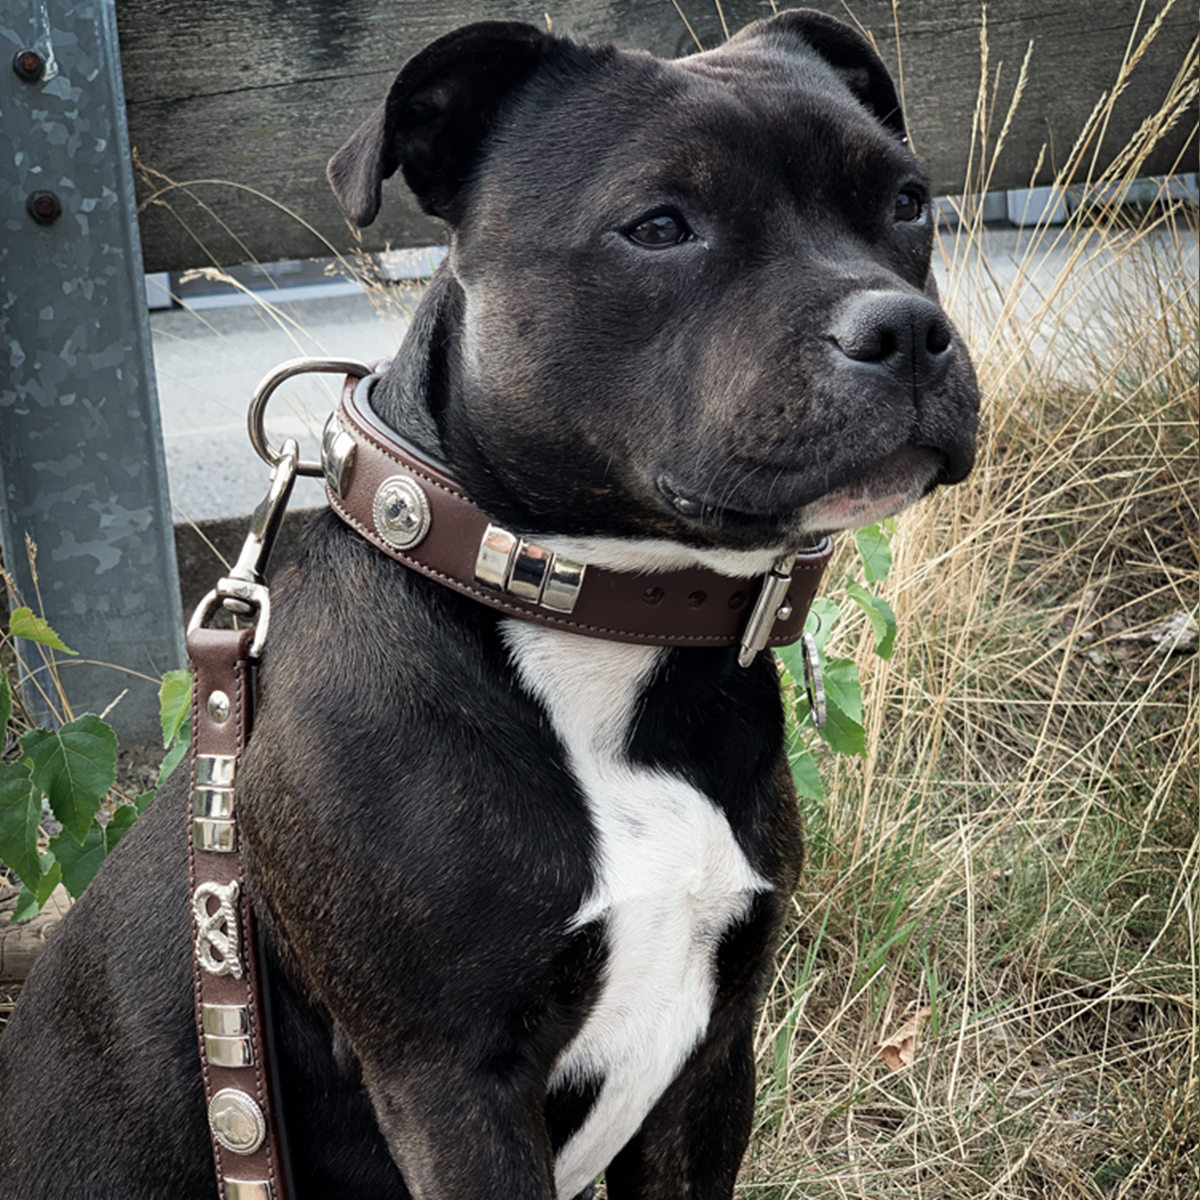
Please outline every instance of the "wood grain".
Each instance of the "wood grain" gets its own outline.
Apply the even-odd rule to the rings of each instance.
[[[380,100],[402,62],[434,37],[464,22],[486,17],[545,23],[547,10],[557,33],[675,56],[696,46],[672,0],[453,1],[442,5],[404,0],[213,0],[116,0],[130,133],[138,161],[152,173],[142,180],[142,239],[146,271],[325,255],[444,241],[440,225],[422,216],[397,183],[387,190],[382,218],[358,241],[343,219],[324,181],[325,161]],[[993,190],[1051,182],[1099,98],[1113,86],[1130,42],[1138,6],[1136,0],[992,0],[987,9],[989,73],[996,90],[991,139],[999,130],[1028,47],[1032,44],[1028,84],[989,185]],[[898,55],[891,0],[849,0],[850,9],[902,82],[912,140],[942,194],[979,185],[967,172],[981,71],[979,6],[959,0],[900,0]],[[1175,4],[1120,97],[1095,158],[1102,172],[1146,116],[1156,111],[1197,37],[1194,5]],[[721,11],[731,31],[770,11],[768,4],[745,0],[679,0],[695,35],[707,47],[723,38]],[[1196,169],[1195,105],[1163,141],[1148,163],[1148,173]],[[1151,0],[1142,19],[1143,31],[1165,3]],[[847,9],[835,0],[816,5],[844,18]]]

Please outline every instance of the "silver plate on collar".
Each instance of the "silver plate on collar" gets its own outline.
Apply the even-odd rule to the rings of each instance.
[[[323,431],[321,453],[321,462],[327,484],[337,497],[344,499],[349,472],[352,467],[357,448],[353,438],[341,428],[336,412],[329,417]]]
[[[204,1035],[205,1057],[210,1066],[237,1069],[253,1066],[254,1061],[252,1042],[249,1038],[235,1037],[222,1037],[214,1035]]]
[[[412,549],[420,543],[429,532],[432,516],[429,501],[421,487],[407,476],[394,476],[385,480],[378,488],[373,503],[373,515],[376,532],[389,544],[403,550]]]
[[[223,788],[233,787],[236,771],[236,758],[232,756],[198,754],[195,759],[195,777],[197,786]]]
[[[500,526],[489,524],[482,538],[475,566],[475,581],[489,588],[553,611],[570,615],[578,599],[586,570],[586,565],[569,560],[515,535]]]

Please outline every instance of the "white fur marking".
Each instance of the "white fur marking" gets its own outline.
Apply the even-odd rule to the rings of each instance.
[[[722,812],[710,798],[676,776],[631,765],[623,753],[634,705],[663,650],[606,642],[509,620],[503,630],[524,686],[544,703],[590,810],[599,849],[595,889],[570,923],[576,929],[603,917],[607,922],[607,962],[601,993],[582,1030],[556,1063],[550,1086],[569,1080],[604,1079],[601,1092],[585,1123],[560,1151],[556,1161],[557,1196],[569,1200],[591,1182],[635,1132],[706,1031],[716,988],[715,951],[725,930],[748,910],[754,893],[771,888],[744,857]]]
[[[748,578],[764,574],[786,549],[784,542],[770,549],[744,550],[692,547],[666,539],[618,539],[598,537],[573,538],[556,535],[538,537],[539,544],[571,560],[618,572],[641,573],[681,570],[702,567],[735,579]]]

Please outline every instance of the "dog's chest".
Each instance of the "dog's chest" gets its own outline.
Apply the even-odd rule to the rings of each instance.
[[[570,922],[575,929],[599,920],[606,926],[607,956],[600,994],[580,1033],[559,1058],[551,1085],[600,1086],[597,1098],[585,1121],[560,1151],[556,1164],[558,1196],[570,1198],[589,1183],[632,1135],[706,1031],[717,983],[714,955],[724,932],[748,910],[754,894],[770,887],[745,858],[723,813],[711,799],[676,775],[631,764],[624,750],[637,701],[662,651],[654,648],[602,642],[525,624],[510,623],[505,635],[524,684],[545,706],[588,807],[597,847],[594,888]]]

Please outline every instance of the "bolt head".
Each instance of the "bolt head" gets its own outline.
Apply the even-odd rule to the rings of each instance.
[[[37,51],[30,49],[17,50],[13,60],[13,71],[24,81],[33,83],[41,80],[45,72],[45,61]]]
[[[48,191],[36,191],[29,196],[26,203],[27,211],[34,221],[40,225],[47,226],[53,224],[62,214],[61,202],[55,193]]]

